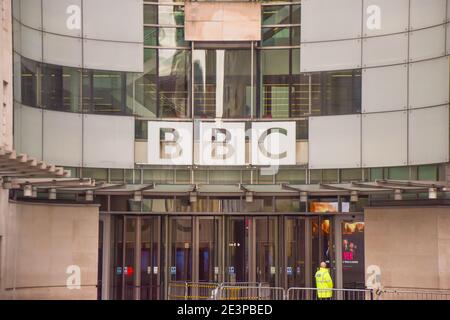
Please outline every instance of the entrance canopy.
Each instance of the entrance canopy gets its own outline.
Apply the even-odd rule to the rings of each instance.
[[[440,182],[387,180],[380,180],[373,182],[360,182],[337,184],[312,184],[308,185],[290,184],[201,184],[138,184],[134,185],[124,184],[97,183],[92,179],[71,179],[67,181],[55,179],[55,180],[32,181],[33,186],[41,192],[48,190],[59,193],[64,193],[96,195],[118,195],[134,197],[137,202],[144,197],[169,197],[174,196],[198,197],[245,197],[251,201],[251,197],[265,197],[269,196],[286,197],[298,197],[303,198],[318,196],[349,196],[355,198],[359,196],[376,195],[394,195],[394,200],[402,200],[402,194],[415,193],[427,193],[430,199],[436,199],[438,192],[446,192],[449,187],[446,183]],[[21,189],[31,180],[23,179],[16,185],[16,189]]]

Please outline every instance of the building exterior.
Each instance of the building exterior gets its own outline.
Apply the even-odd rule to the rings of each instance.
[[[46,182],[34,183],[35,197],[26,194],[27,181],[3,193],[0,227],[1,287],[4,298],[171,299],[169,288],[174,281],[217,283],[257,282],[283,288],[314,286],[314,273],[321,261],[327,261],[338,288],[364,288],[374,266],[381,271],[381,285],[391,287],[450,289],[450,209],[448,200],[449,154],[449,100],[450,8],[447,0],[393,0],[207,1],[79,0],[3,0],[0,39],[4,107],[1,143],[34,158],[64,167],[72,178],[95,178],[96,187],[67,187]],[[400,275],[401,264],[410,266],[407,277]],[[2,244],[2,237],[18,240]],[[66,279],[79,274],[82,280]]]

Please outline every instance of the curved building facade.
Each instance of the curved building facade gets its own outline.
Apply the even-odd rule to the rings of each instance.
[[[38,159],[66,167],[74,178],[92,178],[108,187],[94,191],[94,201],[100,204],[99,297],[113,299],[169,299],[171,281],[214,282],[262,282],[281,287],[311,286],[315,269],[322,260],[328,262],[339,287],[364,287],[367,262],[379,263],[374,239],[378,225],[369,231],[370,214],[365,215],[366,208],[399,200],[403,206],[419,206],[422,198],[437,200],[428,193],[448,181],[450,121],[449,106],[450,5],[448,0],[364,0],[240,1],[46,0],[13,0],[14,148]],[[345,241],[359,247],[358,258],[347,261]],[[78,201],[81,193],[58,193],[58,198]],[[450,274],[450,270],[440,264],[435,274]],[[431,286],[447,289],[444,278]],[[439,199],[447,199],[446,189],[438,189]],[[423,286],[429,279],[422,279],[410,286]],[[436,213],[436,219],[448,219],[448,214]],[[397,286],[405,284],[390,279]]]

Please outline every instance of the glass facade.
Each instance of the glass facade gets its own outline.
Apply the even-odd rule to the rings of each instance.
[[[309,141],[309,116],[360,114],[362,110],[362,82],[361,69],[300,73],[301,5],[295,1],[264,1],[262,8],[261,41],[252,43],[192,43],[184,40],[184,2],[168,1],[154,2],[144,1],[143,19],[144,69],[143,73],[134,73],[66,67],[37,62],[21,57],[20,71],[21,83],[21,101],[23,105],[58,111],[135,116],[135,142],[147,141],[147,120],[162,119],[166,120],[187,119],[220,119],[245,121],[247,126],[254,120],[291,120],[296,122],[297,144]],[[275,176],[266,176],[257,168],[196,168],[180,167],[176,168],[136,166],[136,170],[126,170],[122,173],[106,169],[81,169],[73,173],[78,176],[97,175],[102,180],[136,183],[158,182],[165,183],[258,183],[262,184],[281,183],[330,183],[387,179],[439,180],[444,177],[441,165],[391,168],[318,170],[307,169],[307,160],[296,166],[283,167]]]

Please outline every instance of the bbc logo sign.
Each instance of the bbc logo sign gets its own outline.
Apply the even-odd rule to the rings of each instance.
[[[186,122],[148,121],[148,164],[157,165],[181,165],[238,166],[247,164],[276,166],[281,165],[296,165],[296,123],[292,121],[286,122],[251,122],[251,128],[246,128],[245,122]],[[250,144],[250,161],[246,164],[246,146],[247,140]],[[198,150],[198,156],[194,158],[194,149]]]

